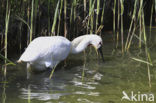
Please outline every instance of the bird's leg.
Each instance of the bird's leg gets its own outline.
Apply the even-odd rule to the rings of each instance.
[[[29,79],[30,75],[30,70],[31,68],[30,63],[27,63],[27,79]]]
[[[65,58],[63,67],[65,68],[67,65],[67,58],[66,60]]]
[[[84,79],[85,73],[86,61],[86,54],[85,49],[83,53],[84,53],[84,61],[82,73],[82,82]]]

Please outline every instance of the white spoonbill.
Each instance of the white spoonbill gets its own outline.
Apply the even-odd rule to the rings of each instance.
[[[102,48],[102,40],[100,36],[96,35],[87,34],[87,35],[80,36],[76,38],[71,42],[67,39],[65,37],[59,36],[53,36],[39,37],[33,40],[28,46],[17,62],[19,63],[24,62],[28,63],[27,64],[27,68],[29,66],[33,68],[38,71],[46,70],[46,68],[52,68],[57,65],[60,61],[64,60],[69,54],[69,53],[73,53],[74,54],[79,53],[85,50],[85,47],[86,49],[88,45],[92,45],[96,50],[96,51],[98,50],[101,55],[103,60],[104,60],[103,57],[101,46]]]

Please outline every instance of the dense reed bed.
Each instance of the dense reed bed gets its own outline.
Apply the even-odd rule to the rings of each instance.
[[[155,4],[156,5],[154,0],[133,0],[129,1],[121,0],[109,0],[111,1],[103,0],[46,0],[17,0],[19,1],[7,0],[8,1],[1,0],[0,3],[0,46],[0,54],[1,64],[5,65],[8,63],[14,64],[8,58],[8,53],[14,52],[20,54],[24,49],[35,37],[42,36],[46,36],[61,35],[66,37],[70,40],[77,36],[89,33],[96,33],[103,36],[103,32],[107,30],[113,31],[113,35],[114,49],[119,48],[122,52],[123,55],[130,50],[134,38],[137,38],[138,42],[138,49],[145,51],[146,57],[144,60],[140,59],[136,57],[132,58],[134,60],[145,63],[147,64],[148,72],[149,84],[151,87],[150,80],[150,69],[149,69],[152,64],[148,47],[147,41],[148,39],[146,33],[146,24],[149,24],[151,28],[154,22],[155,8]],[[124,33],[127,29],[129,33]],[[119,43],[121,43],[121,47],[119,47]],[[6,68],[5,70],[4,70],[6,75]]]

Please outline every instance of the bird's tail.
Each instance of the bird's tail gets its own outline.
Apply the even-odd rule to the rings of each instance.
[[[22,60],[19,59],[17,62],[18,63],[22,63]]]

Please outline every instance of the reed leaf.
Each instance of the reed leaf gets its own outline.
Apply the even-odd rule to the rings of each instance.
[[[151,66],[153,66],[153,64],[147,61],[140,59],[132,57],[130,58],[132,59],[139,62],[143,63],[148,64]]]
[[[22,18],[17,15],[16,14],[16,18],[21,21],[25,24],[26,24],[30,32],[31,29],[28,23],[26,22],[28,21],[26,21]]]
[[[135,34],[134,33],[134,37],[136,37],[140,42],[141,40],[141,43],[145,44],[144,40],[143,40]]]
[[[6,63],[9,62],[9,65],[17,65],[10,60],[1,54],[0,53],[0,58],[6,61]]]
[[[60,0],[59,0],[56,7],[54,17],[53,23],[51,31],[52,35],[53,33],[56,34],[54,33],[55,31],[54,32],[56,24],[58,13],[58,11]]]

